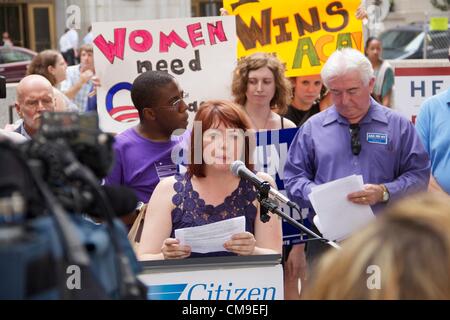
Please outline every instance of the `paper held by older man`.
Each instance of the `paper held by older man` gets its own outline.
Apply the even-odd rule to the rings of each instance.
[[[314,220],[319,230],[326,239],[340,241],[348,237],[356,231],[362,228],[372,221],[375,217],[371,208],[369,205],[354,204],[347,199],[347,194],[362,190],[364,185],[362,175],[352,175],[347,177],[335,180],[312,188],[312,192],[309,195],[311,203],[318,217]]]

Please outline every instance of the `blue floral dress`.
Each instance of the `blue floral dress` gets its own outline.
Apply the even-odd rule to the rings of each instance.
[[[193,189],[191,179],[188,174],[178,174],[174,176],[176,180],[173,187],[176,193],[172,198],[172,202],[175,206],[171,213],[172,219],[172,228],[171,237],[173,238],[175,229],[199,226],[221,221],[241,216],[245,216],[246,222],[246,230],[254,235],[254,225],[257,212],[257,209],[253,203],[256,198],[256,191],[248,180],[241,179],[237,188],[230,195],[225,198],[224,202],[216,206],[206,204],[204,200],[200,198],[198,192]],[[222,252],[213,252],[205,254],[192,253],[191,257],[236,255],[233,253],[224,251]]]

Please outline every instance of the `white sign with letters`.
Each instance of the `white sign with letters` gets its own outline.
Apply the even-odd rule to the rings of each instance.
[[[395,67],[395,83],[394,98],[395,104],[393,108],[415,123],[415,119],[419,111],[421,105],[425,99],[446,90],[450,87],[450,66],[445,67]]]
[[[236,63],[237,51],[237,39],[234,15],[226,17],[213,17],[170,19],[144,21],[98,22],[93,24],[94,44],[94,58],[96,73],[101,82],[97,95],[97,108],[101,127],[104,131],[113,132],[120,132],[139,123],[138,113],[131,100],[130,92],[133,81],[140,74],[149,70],[156,70],[168,72],[177,79],[182,89],[190,95],[186,100],[188,104],[191,118],[202,101],[213,99],[231,99],[231,89],[232,73]]]
[[[148,288],[148,299],[151,300],[282,300],[284,296],[283,289],[283,272],[281,264],[273,266],[249,267],[238,267],[218,268],[207,270],[198,270],[168,271],[163,273],[153,272],[146,274],[142,274],[138,277]]]

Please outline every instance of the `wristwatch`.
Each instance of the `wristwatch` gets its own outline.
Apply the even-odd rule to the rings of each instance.
[[[389,200],[390,196],[389,192],[385,185],[383,184],[379,185],[382,187],[383,191],[383,195],[382,200],[383,202],[387,202]]]

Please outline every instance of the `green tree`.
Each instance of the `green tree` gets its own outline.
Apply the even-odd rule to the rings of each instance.
[[[448,11],[450,8],[450,0],[430,0],[431,3],[434,7],[443,11]]]

